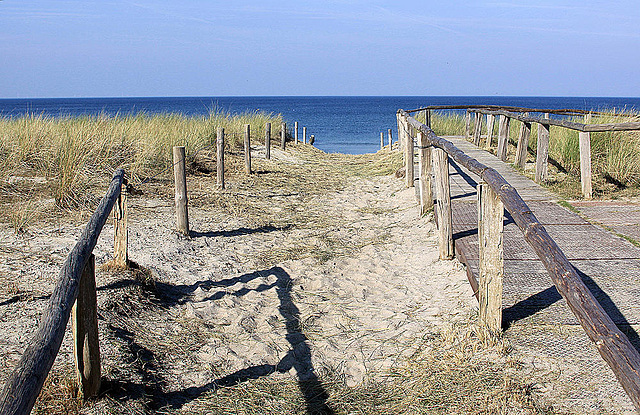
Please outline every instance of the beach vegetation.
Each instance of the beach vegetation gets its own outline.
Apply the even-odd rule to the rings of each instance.
[[[167,178],[172,172],[172,146],[185,145],[188,167],[193,170],[199,152],[207,150],[215,161],[215,143],[218,126],[225,129],[226,151],[236,152],[242,147],[245,124],[249,124],[254,138],[259,136],[263,141],[265,124],[279,125],[282,121],[281,115],[253,112],[237,115],[215,111],[207,116],[189,117],[177,114],[142,114],[123,116],[81,116],[56,118],[42,115],[32,115],[0,119],[0,202],[6,205],[2,219],[12,224],[17,233],[23,231],[42,214],[45,205],[50,208],[49,199],[59,209],[92,210],[117,166],[127,170],[129,182],[135,185],[156,176]]]

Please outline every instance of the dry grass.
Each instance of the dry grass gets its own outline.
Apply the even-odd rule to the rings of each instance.
[[[268,267],[283,261],[311,257],[322,263],[336,256],[344,256],[361,249],[364,244],[382,243],[388,235],[381,234],[369,241],[355,241],[345,231],[352,227],[341,215],[328,215],[320,201],[329,194],[342,191],[353,178],[388,175],[400,168],[401,156],[398,152],[381,151],[375,154],[354,155],[328,154],[307,145],[290,145],[286,153],[296,162],[277,160],[254,159],[256,174],[246,175],[242,169],[243,160],[241,154],[231,154],[228,158],[231,169],[226,190],[212,192],[208,189],[215,188],[212,181],[201,194],[197,191],[191,192],[191,205],[212,210],[227,217],[240,218],[244,227],[255,229],[303,229],[307,231],[304,235],[288,238],[286,243],[255,254],[259,265]],[[199,181],[207,180],[206,176],[198,176]]]
[[[11,223],[16,232],[23,232],[47,210],[53,209],[52,216],[60,215],[60,209],[93,210],[115,168],[124,167],[132,183],[138,183],[169,168],[172,164],[172,146],[185,145],[189,163],[193,165],[197,153],[215,143],[217,126],[225,128],[227,151],[235,151],[240,145],[244,124],[251,124],[253,137],[262,137],[267,121],[277,126],[282,120],[280,116],[256,112],[235,116],[223,113],[213,113],[206,117],[186,117],[173,114],[112,117],[107,116],[55,118],[40,116],[28,116],[17,118],[0,118],[0,156],[4,160],[0,165],[0,202],[3,206],[0,219]],[[56,202],[53,208],[47,201],[52,199]]]
[[[32,410],[32,414],[37,415],[61,415],[74,414],[79,412],[83,405],[82,399],[80,398],[75,376],[70,367],[64,367],[61,369],[55,369],[50,372],[46,380],[42,390]]]
[[[475,336],[475,326],[467,324],[450,327],[438,334],[425,334],[424,338],[415,340],[421,342],[420,351],[405,364],[389,372],[368,379],[360,385],[348,388],[339,374],[326,369],[319,375],[322,386],[328,395],[326,401],[316,405],[306,400],[300,390],[311,385],[289,380],[263,378],[220,389],[202,396],[190,403],[184,412],[205,413],[228,413],[252,415],[268,413],[280,413],[295,414],[324,413],[321,408],[325,405],[338,414],[557,414],[553,407],[538,403],[535,396],[536,385],[541,379],[524,379],[517,374],[518,364],[508,360],[509,347],[502,343],[488,347]]]

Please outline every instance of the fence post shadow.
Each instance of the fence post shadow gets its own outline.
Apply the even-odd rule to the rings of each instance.
[[[506,330],[514,323],[525,318],[530,317],[563,299],[554,285],[533,295],[509,307],[503,309],[503,329]],[[623,314],[608,294],[588,275],[579,269],[574,264],[574,269],[597,300],[607,314],[621,331],[625,334],[635,349],[640,351],[640,337],[637,332]]]
[[[305,400],[307,414],[324,414],[331,415],[335,413],[328,404],[329,395],[316,373],[312,360],[311,350],[306,336],[300,329],[300,311],[293,301],[291,291],[293,281],[288,273],[281,267],[274,267],[267,270],[263,270],[219,281],[204,281],[185,286],[173,286],[162,283],[156,285],[162,296],[166,306],[181,304],[199,287],[213,288],[217,287],[224,288],[233,286],[239,282],[246,283],[260,277],[272,275],[277,278],[273,284],[262,284],[254,289],[243,288],[234,293],[222,290],[211,295],[205,300],[216,301],[227,295],[242,296],[252,291],[262,292],[275,288],[279,303],[277,308],[285,322],[286,333],[285,337],[290,346],[289,352],[276,364],[266,364],[247,367],[201,386],[187,388],[171,392],[163,392],[161,387],[167,383],[154,372],[154,385],[136,384],[130,382],[106,381],[102,392],[122,398],[134,398],[151,394],[151,406],[157,409],[167,406],[173,409],[179,409],[189,402],[209,392],[214,392],[223,387],[230,387],[249,380],[262,378],[277,372],[283,373],[292,369],[296,370],[298,386]],[[146,357],[150,362],[153,358],[153,352],[136,343],[133,335],[115,327],[110,327],[116,336],[128,343],[128,347],[138,357]],[[151,380],[148,374],[143,373],[142,379]],[[155,365],[148,366],[155,372]],[[132,280],[123,283],[130,284]]]

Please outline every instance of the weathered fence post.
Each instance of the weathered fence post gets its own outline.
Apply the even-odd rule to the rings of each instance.
[[[431,128],[431,110],[428,110],[428,109],[424,111],[425,117],[425,123],[424,123],[427,127]]]
[[[500,115],[499,122],[498,143],[497,152],[497,156],[503,161],[507,161],[507,153],[508,143],[510,124],[510,118],[504,115]]]
[[[485,144],[485,150],[489,150],[492,144],[493,134],[495,119],[495,115],[491,114],[487,114],[487,134]]]
[[[477,185],[478,205],[479,266],[479,283],[478,287],[479,313],[479,323],[481,328],[486,329],[491,336],[499,336],[502,329],[502,295],[504,270],[503,259],[503,226],[504,206],[498,195],[485,182]]]
[[[265,157],[268,161],[270,158],[270,152],[271,132],[271,123],[266,123],[265,128],[265,151],[266,149]]]
[[[315,140],[315,136],[313,134],[311,135],[310,136],[309,143],[310,145],[314,145]]]
[[[120,195],[114,206],[113,212],[114,214],[114,252],[113,265],[119,268],[127,268],[128,264],[128,236],[127,221],[128,217],[127,206],[127,196],[126,187],[122,186]]]
[[[294,144],[298,144],[298,137],[299,125],[297,120],[295,123],[294,121]]]
[[[217,186],[221,189],[225,189],[224,168],[224,128],[218,126],[217,133],[217,143],[216,141],[217,149],[216,153],[217,157],[217,163],[216,167],[217,173]]]
[[[466,139],[469,139],[471,136],[471,110],[467,109],[466,114],[465,131],[465,135]]]
[[[97,302],[95,279],[95,256],[91,254],[81,274],[78,287],[78,295],[71,312],[75,365],[80,395],[85,399],[98,395],[100,387],[101,374],[99,342],[98,335]]]
[[[176,223],[177,231],[185,235],[189,235],[188,208],[186,177],[185,146],[175,146],[173,149],[174,173],[175,189]]]
[[[244,141],[244,148],[245,168],[245,172],[250,175],[252,171],[251,166],[251,158],[250,135],[250,124],[245,124]]]
[[[286,148],[286,138],[287,124],[283,122],[281,125],[281,146],[282,150],[285,150]]]
[[[515,159],[515,165],[523,169],[525,168],[528,150],[528,145],[530,136],[531,128],[531,123],[526,122],[522,122],[522,124],[519,133],[517,148]],[[529,115],[528,113],[525,113],[525,117]]]
[[[384,148],[384,132],[380,132],[380,149],[383,150]]]
[[[431,178],[432,163],[431,158],[431,148],[427,146],[427,136],[422,131],[418,131],[419,155],[419,190],[421,210],[421,215],[426,214],[429,210],[433,208],[433,200]]]
[[[389,147],[389,151],[393,150],[392,149],[392,129],[388,129],[388,137]]]
[[[303,143],[306,144],[307,142],[307,127],[303,127]]]
[[[590,136],[590,132],[579,132],[580,165],[581,169],[581,176],[582,194],[585,199],[592,199],[592,188],[591,165]]]
[[[414,143],[412,135],[412,127],[410,127],[406,119],[403,122],[405,130],[404,129],[405,143],[405,149],[406,171],[406,187],[414,187],[415,174],[414,169]]]
[[[550,139],[550,125],[541,123],[538,126],[537,150],[536,155],[536,167],[535,180],[537,183],[541,183],[547,180],[548,172],[548,159]],[[549,120],[549,113],[545,113],[544,118]]]
[[[117,168],[107,192],[100,202],[96,210],[91,216],[80,237],[62,265],[57,283],[42,313],[39,323],[25,349],[19,362],[9,375],[0,391],[0,414],[29,414],[43,386],[61,346],[69,319],[71,318],[73,303],[77,301],[81,277],[97,241],[98,236],[112,211],[124,181],[124,170]]]
[[[479,112],[475,113],[474,129],[473,138],[473,142],[476,146],[480,145],[482,129],[482,126],[483,114]]]
[[[396,116],[397,120],[398,142],[398,147],[401,152],[402,150],[403,158],[403,165],[407,166],[406,165],[406,161],[404,149],[404,129],[405,129],[401,114],[397,112]]]
[[[450,191],[449,168],[449,162],[447,152],[434,146],[432,154],[436,185],[436,210],[438,233],[440,259],[452,259],[454,255],[453,237],[452,230],[452,217]]]

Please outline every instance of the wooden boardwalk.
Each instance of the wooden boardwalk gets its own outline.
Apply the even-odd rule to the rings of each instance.
[[[638,348],[638,337],[631,325],[640,324],[640,249],[623,239],[597,226],[592,225],[575,213],[559,205],[555,196],[491,154],[460,138],[446,137],[460,149],[480,162],[497,170],[509,183],[513,185],[568,258],[597,299],[616,324],[624,326],[632,341]],[[549,323],[574,325],[579,323],[555,288],[541,261],[525,241],[521,232],[507,213],[504,229],[504,255],[505,271],[503,301],[503,324],[507,327],[516,322]],[[454,240],[457,257],[466,264],[471,284],[475,287],[478,273],[478,253],[476,187],[478,178],[452,161],[450,169]]]

